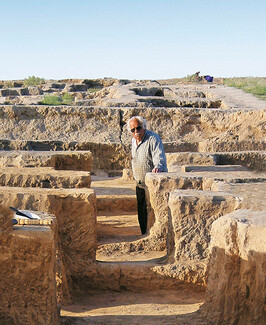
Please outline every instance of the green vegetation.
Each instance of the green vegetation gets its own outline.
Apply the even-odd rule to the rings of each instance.
[[[49,95],[45,96],[43,100],[39,103],[41,104],[46,105],[62,105],[63,103],[63,101],[61,97],[60,96],[52,95]]]
[[[72,95],[68,93],[64,93],[62,96],[54,95],[49,95],[45,96],[43,100],[39,103],[41,104],[46,105],[51,105],[55,106],[60,105],[71,105],[73,102],[73,97]]]
[[[61,97],[63,101],[63,105],[69,105],[73,104],[73,99],[74,101],[73,95],[72,95],[68,93],[64,93]]]
[[[246,92],[250,93],[258,97],[258,98],[266,100],[266,78],[252,77],[247,77],[239,78],[241,77],[236,77],[234,78],[226,78],[223,80],[223,84],[228,86],[237,88],[241,89]]]
[[[93,93],[98,91],[102,89],[96,88],[89,88],[88,91],[89,93]]]
[[[28,78],[24,79],[24,85],[27,86],[37,86],[42,84],[45,83],[45,79],[43,78],[41,78],[33,76],[29,76]]]

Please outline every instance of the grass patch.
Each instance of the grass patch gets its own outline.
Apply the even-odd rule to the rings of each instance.
[[[74,96],[68,93],[64,93],[61,97],[63,102],[63,105],[69,105],[73,104],[74,98],[72,97]]]
[[[250,93],[261,99],[266,100],[266,78],[252,77],[245,77],[239,78],[241,77],[237,77],[233,78],[226,78],[223,80],[223,84],[227,86],[234,87],[242,90],[248,93]]]
[[[52,95],[46,95],[48,96],[44,96],[44,98],[40,103],[40,104],[47,105],[62,105],[63,103],[63,101],[61,97],[60,96]]]
[[[55,106],[62,105],[69,105],[73,104],[73,97],[72,95],[68,93],[64,93],[62,96],[54,95],[49,95],[45,96],[43,100],[39,103],[41,104],[46,105],[51,105]]]
[[[43,78],[41,78],[33,76],[29,76],[28,78],[24,79],[24,85],[27,86],[37,86],[42,84],[45,83],[45,79]]]
[[[89,88],[87,91],[90,93],[94,93],[101,90],[100,88]]]

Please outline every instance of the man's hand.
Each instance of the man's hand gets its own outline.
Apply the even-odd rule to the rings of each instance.
[[[151,171],[154,173],[161,173],[161,169],[160,168],[156,168],[156,167]]]

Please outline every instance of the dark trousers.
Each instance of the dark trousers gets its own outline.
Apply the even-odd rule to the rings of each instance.
[[[145,189],[139,188],[141,187],[136,187],[137,204],[138,210],[138,219],[142,235],[143,234],[145,234],[147,230],[147,208],[145,194]]]

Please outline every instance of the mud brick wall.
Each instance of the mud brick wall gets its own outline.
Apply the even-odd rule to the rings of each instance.
[[[154,250],[161,250],[166,249],[167,245],[168,227],[168,201],[170,192],[176,189],[192,189],[203,190],[203,182],[202,178],[192,177],[183,177],[177,174],[163,173],[160,174],[148,173],[146,177],[146,181],[147,189],[146,193],[147,195],[147,201],[149,213],[149,220],[150,234],[148,238]]]
[[[0,322],[4,324],[12,323],[17,324],[59,324],[59,311],[57,307],[56,284],[56,247],[57,245],[52,228],[42,226],[28,226],[23,227],[19,226],[7,234],[0,234]]]
[[[208,248],[210,241],[210,234],[212,223],[221,216],[237,209],[241,201],[238,197],[228,193],[222,192],[201,191],[189,190],[177,190],[170,193],[169,200],[169,231],[168,238],[172,238],[172,242],[167,253],[173,254],[176,262],[192,260],[197,261],[205,259],[206,260],[208,253]]]
[[[93,189],[51,189],[29,188],[20,188],[0,187],[0,204],[4,202],[7,206],[13,206],[19,209],[49,212],[56,216],[58,224],[58,238],[62,253],[62,259],[65,269],[67,278],[69,282],[68,286],[71,288],[71,276],[79,277],[89,264],[95,261],[96,251],[96,197]]]
[[[242,152],[229,152],[219,153],[215,154],[215,155],[217,159],[217,164],[222,165],[236,164],[240,164],[249,168],[250,169],[258,171],[265,171],[266,169],[266,151],[246,151]]]
[[[0,163],[1,167],[51,167],[57,170],[67,170],[86,171],[90,171],[92,166],[92,155],[90,151],[84,151],[80,152],[74,151],[42,151],[42,148],[36,149],[41,151],[30,151],[30,149],[24,148],[23,144],[17,142],[19,150],[10,150],[13,146],[6,148],[10,151],[0,151]]]
[[[0,151],[0,163],[3,164],[2,161],[6,164],[7,159],[10,164],[14,166],[15,163],[19,163],[19,166],[25,166],[30,163],[33,166],[51,166],[57,169],[67,169],[66,167],[62,168],[61,165],[67,165],[70,170],[91,170],[103,169],[107,171],[110,170],[119,170],[130,166],[130,149],[129,145],[124,145],[118,142],[114,143],[97,143],[82,141],[79,142],[75,141],[66,142],[49,140],[45,141],[5,140],[0,140],[0,150],[6,150],[4,151]],[[16,155],[23,155],[23,159],[25,156],[25,162],[16,160],[12,160],[11,151],[18,151]],[[49,156],[54,156],[54,158],[45,160],[44,157],[48,150]],[[93,161],[86,158],[89,149],[90,155],[93,156]],[[2,158],[2,156],[7,154],[9,158]],[[30,157],[29,158],[27,162],[26,157]],[[69,158],[71,155],[73,159]]]
[[[169,172],[173,172],[180,168],[181,165],[216,165],[217,160],[214,154],[207,153],[189,152],[176,152],[174,153],[166,153],[167,164],[168,170]]]
[[[241,324],[262,325],[266,323],[265,303],[266,271],[266,230],[265,211],[237,210],[227,215],[220,218],[213,223],[211,233],[210,254],[208,270],[209,273],[205,303],[201,309],[205,319],[211,323],[225,325]]]
[[[193,190],[188,189],[184,190],[176,190],[164,193],[168,198],[164,197],[164,213],[162,216],[164,219],[164,225],[167,226],[167,233],[166,237],[167,245],[167,262],[163,267],[158,267],[158,271],[187,286],[194,285],[198,288],[202,288],[206,287],[206,277],[207,257],[210,238],[210,230],[212,222],[224,214],[236,209],[239,203],[238,198],[229,194],[220,192],[218,193],[201,190]],[[157,220],[157,229],[159,223]],[[168,219],[166,222],[166,215]]]
[[[12,220],[13,212],[6,206],[0,204],[0,235],[3,233],[12,231],[13,227],[12,226]]]
[[[84,171],[69,171],[55,170],[51,167],[31,168],[4,167],[0,169],[0,186],[23,187],[30,187],[53,188],[89,188],[91,183],[91,177],[90,172]]]
[[[266,151],[240,151],[232,152],[233,148],[228,148],[229,152],[224,152],[210,153],[206,152],[202,153],[198,152],[184,152],[166,153],[168,171],[173,172],[180,168],[180,165],[240,165],[245,166],[252,170],[259,171],[266,171]]]
[[[159,134],[166,145],[166,151],[171,152],[175,149],[185,151],[216,152],[254,150],[265,150],[265,134],[263,121],[265,120],[265,109],[252,110],[244,109],[229,109],[183,108],[148,107],[144,108],[130,107],[131,108],[121,107],[55,107],[28,105],[30,106],[2,105],[0,109],[0,117],[2,125],[0,132],[0,149],[5,150],[90,150],[95,158],[93,169],[100,169],[113,170],[127,168],[130,164],[130,152],[129,147],[131,140],[131,135],[127,129],[126,123],[129,118],[135,115],[141,115],[147,119],[149,128]]]

